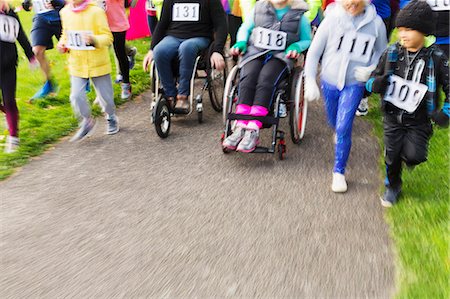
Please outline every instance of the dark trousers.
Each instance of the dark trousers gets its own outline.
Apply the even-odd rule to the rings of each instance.
[[[16,68],[14,65],[11,67],[3,68],[2,66],[0,69],[0,79],[1,97],[0,101],[4,111],[6,115],[6,119],[10,135],[14,137],[18,137],[18,123],[19,117],[18,110],[15,97],[16,91],[17,76],[16,73]]]
[[[288,76],[288,68],[284,62],[276,58],[272,58],[266,62],[266,56],[262,56],[247,63],[241,68],[240,72],[239,95],[239,99],[238,104],[245,104],[251,106],[255,105],[262,106],[270,110],[270,108],[275,89],[279,82],[284,78]]]
[[[385,156],[385,161],[388,181],[388,185],[394,188],[401,187],[402,182],[401,178],[402,166],[402,162],[405,162],[407,166],[414,166],[426,161],[428,152],[428,146],[429,140],[432,134],[432,127],[430,122],[426,116],[419,119],[400,117],[396,114],[388,114],[386,113],[383,120],[384,132]]]
[[[149,30],[152,35],[155,31],[158,21],[158,20],[157,16],[153,16],[147,15],[147,18]]]
[[[129,63],[125,47],[125,41],[126,31],[122,31],[124,32],[112,32],[114,40],[113,41],[113,45],[116,56],[119,63],[119,67],[123,78],[122,81],[124,83],[129,83]]]
[[[236,42],[236,38],[239,27],[242,25],[242,18],[230,14],[229,16],[228,14],[228,32],[230,36],[230,49]],[[236,63],[238,60],[238,56],[233,56],[233,59]]]

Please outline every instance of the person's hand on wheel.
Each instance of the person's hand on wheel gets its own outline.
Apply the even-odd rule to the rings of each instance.
[[[320,90],[315,79],[315,78],[306,77],[305,79],[304,92],[304,96],[306,100],[310,102],[313,101],[320,99]]]
[[[222,71],[225,67],[225,62],[223,57],[220,53],[216,52],[214,52],[211,56],[210,58],[211,68],[216,70],[218,71]]]
[[[144,58],[143,63],[143,68],[145,72],[148,72],[149,70],[150,65],[153,59],[153,51],[151,50],[150,49]]]

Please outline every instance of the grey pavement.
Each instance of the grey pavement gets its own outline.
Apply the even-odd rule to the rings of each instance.
[[[368,124],[359,118],[355,121],[352,150],[347,173],[349,188],[347,194],[335,194],[330,190],[333,159],[333,133],[327,126],[321,102],[310,106],[305,140],[298,146],[287,141],[287,159],[280,162],[274,154],[222,154],[219,139],[222,128],[221,115],[212,111],[206,94],[204,124],[198,124],[195,115],[173,120],[171,135],[165,140],[160,140],[149,120],[150,94],[145,94],[118,110],[122,130],[115,136],[104,135],[104,119],[98,119],[99,126],[93,136],[77,144],[67,143],[67,138],[0,184],[1,207],[0,212],[0,298],[236,298],[390,298],[394,292],[394,270],[391,244],[378,197],[382,179],[379,170],[379,148]],[[288,132],[287,120],[281,126]]]

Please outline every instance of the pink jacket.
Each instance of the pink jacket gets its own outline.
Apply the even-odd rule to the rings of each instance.
[[[126,13],[123,0],[96,0],[100,7],[103,3],[106,7],[105,9],[110,29],[113,32],[120,32],[127,31],[130,27]]]

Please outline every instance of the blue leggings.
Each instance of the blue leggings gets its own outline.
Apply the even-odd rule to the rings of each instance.
[[[333,172],[344,174],[351,147],[352,126],[356,110],[363,96],[365,88],[363,84],[357,84],[346,86],[341,90],[339,90],[334,86],[322,80],[321,85],[325,101],[325,106],[329,125],[334,129],[337,137],[335,149],[335,160]]]

